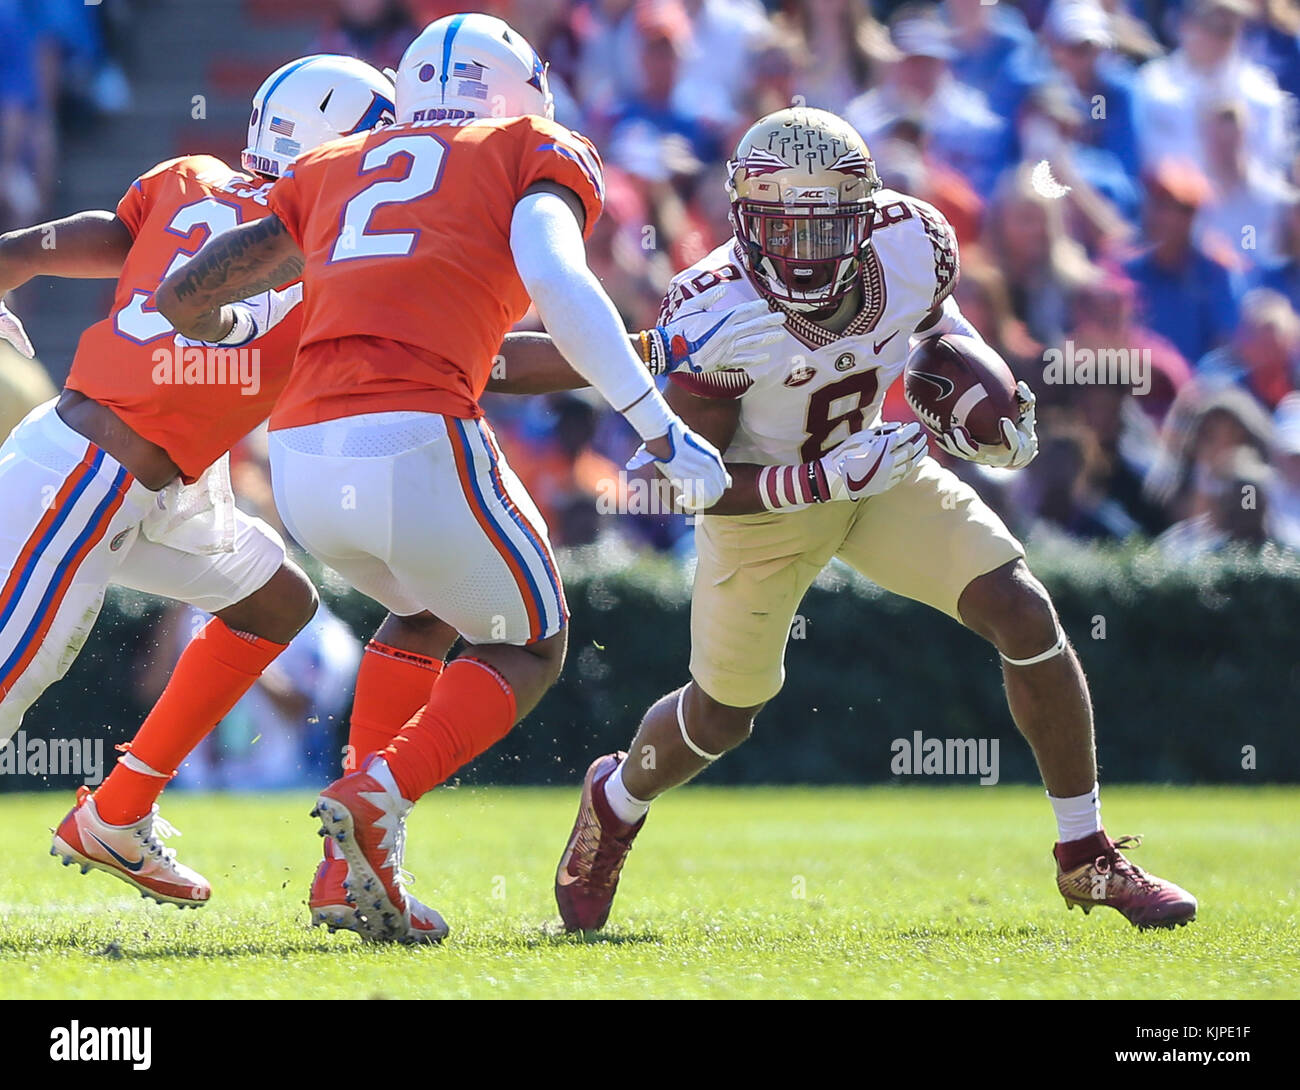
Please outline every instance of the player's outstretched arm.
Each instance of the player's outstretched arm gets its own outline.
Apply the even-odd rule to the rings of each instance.
[[[130,231],[112,211],[99,210],[85,212],[0,235],[0,298],[39,274],[72,278],[117,278],[133,241]],[[0,302],[0,340],[6,341],[27,358],[34,357],[34,349],[18,316]]]
[[[629,343],[652,376],[686,369],[696,373],[724,368],[740,368],[765,363],[770,357],[770,346],[780,339],[785,314],[771,311],[761,299],[726,311],[709,309],[724,297],[725,286],[719,286],[699,297],[695,309],[668,322],[630,335]],[[548,334],[528,332],[507,334],[487,388],[491,393],[540,394],[587,387],[589,383],[571,367]]]
[[[278,217],[273,214],[230,229],[212,238],[191,261],[167,277],[153,296],[158,309],[180,335],[191,340],[228,343],[238,321],[248,321],[248,310],[230,307],[232,303],[258,296],[301,276],[305,257]],[[254,336],[266,330],[249,331]]]
[[[117,278],[133,241],[131,233],[112,211],[94,210],[16,230],[0,235],[0,295],[6,294],[35,276],[44,275],[72,278]]]
[[[630,345],[618,313],[587,264],[581,227],[583,211],[575,196],[550,183],[540,183],[544,188],[532,187],[516,204],[512,219],[510,244],[517,270],[554,342],[572,365],[629,423],[645,441],[649,452],[678,486],[688,509],[701,511],[713,505],[730,482],[718,451],[688,428],[669,408]]]

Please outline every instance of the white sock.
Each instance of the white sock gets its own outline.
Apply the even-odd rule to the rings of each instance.
[[[159,772],[137,757],[131,751],[127,751],[118,759],[126,768],[141,774],[153,777],[166,779],[171,778],[165,773]]]
[[[648,812],[650,802],[639,799],[629,793],[624,784],[622,774],[626,758],[606,780],[604,786],[605,797],[612,811],[619,820],[627,824],[635,824]]]
[[[1100,831],[1102,827],[1100,815],[1099,786],[1095,782],[1091,791],[1081,795],[1067,798],[1048,797],[1056,816],[1060,843],[1082,839]]]

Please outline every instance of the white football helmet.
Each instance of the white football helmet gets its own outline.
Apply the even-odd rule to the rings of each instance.
[[[500,18],[478,13],[462,13],[445,17],[428,25],[407,48],[394,75],[398,122],[535,115],[553,119],[553,99],[547,84],[546,67],[529,42]]]
[[[243,169],[278,178],[299,155],[331,140],[390,124],[394,121],[393,84],[383,73],[355,57],[320,53],[298,59],[281,66],[266,79],[253,98],[248,134],[248,145],[240,156]]]

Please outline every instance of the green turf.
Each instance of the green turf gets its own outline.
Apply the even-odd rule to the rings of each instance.
[[[48,853],[49,833],[70,801],[63,795],[0,796],[0,821],[11,837],[0,887],[0,995],[5,998],[532,997],[1295,997],[1300,994],[1300,789],[1106,789],[1107,827],[1147,835],[1136,861],[1186,886],[1201,899],[1200,920],[1175,932],[1137,932],[1113,911],[1066,912],[1053,884],[1051,816],[1040,790],[1014,787],[936,789],[907,787],[864,790],[690,788],[660,801],[629,861],[610,927],[589,941],[561,934],[551,894],[552,871],[577,804],[574,790],[462,789],[431,794],[413,814],[408,855],[418,894],[441,909],[454,930],[443,948],[382,948],[306,926],[305,892],[320,847],[306,796],[232,797],[174,795],[165,813],[186,834],[174,844],[214,885],[213,903],[195,913],[145,902],[107,875],[61,867]]]

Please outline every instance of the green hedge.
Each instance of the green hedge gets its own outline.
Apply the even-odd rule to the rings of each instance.
[[[1103,779],[1191,783],[1300,782],[1300,639],[1300,559],[1291,554],[1229,555],[1177,566],[1134,550],[1066,549],[1034,552],[1031,565],[1051,591],[1088,674],[1095,706]],[[826,571],[803,605],[804,638],[789,642],[786,689],[760,715],[753,738],[706,774],[711,783],[859,783],[891,780],[891,741],[919,730],[928,738],[999,738],[1001,782],[1037,782],[1035,767],[1006,710],[995,652],[983,641],[940,614],[880,591],[843,568]],[[562,679],[529,719],[461,777],[467,782],[572,783],[595,754],[627,745],[644,708],[687,678],[689,581],[676,562],[644,559],[631,567],[589,548],[565,556],[566,591],[573,615],[568,666]],[[131,692],[131,667],[157,606],[134,594],[113,593],[95,633],[69,676],[29,714],[26,731],[86,734],[102,729],[110,745],[128,737],[142,713]],[[364,639],[382,618],[382,609],[326,575],[323,597]],[[1243,769],[1244,746],[1254,746],[1256,769]],[[34,784],[0,776],[0,790]]]

